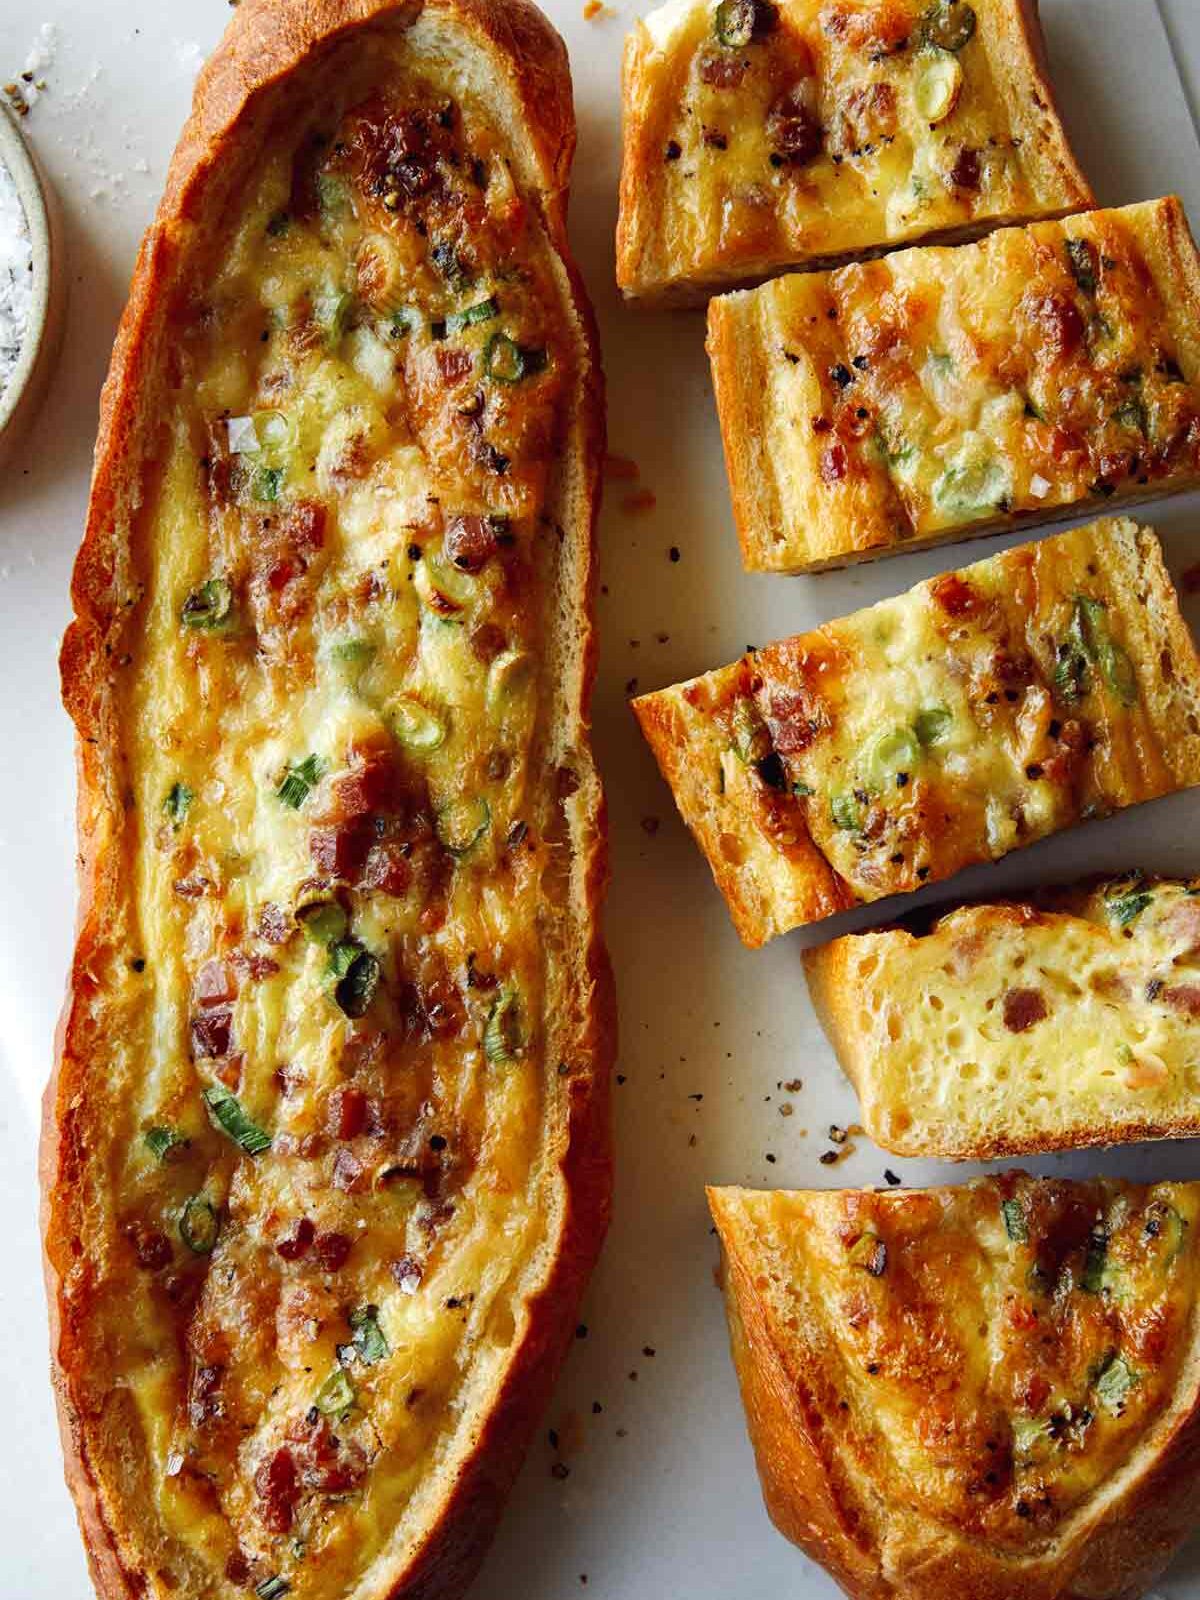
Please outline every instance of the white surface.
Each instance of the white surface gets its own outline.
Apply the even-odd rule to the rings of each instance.
[[[555,1454],[540,1436],[472,1600],[769,1600],[833,1596],[833,1585],[772,1531],[762,1511],[726,1348],[702,1183],[877,1184],[889,1164],[910,1183],[967,1172],[891,1160],[860,1139],[856,1154],[832,1172],[817,1163],[829,1122],[852,1122],[856,1109],[807,1006],[796,934],[755,955],[744,951],[624,707],[626,680],[654,687],[729,660],[742,649],[853,609],[999,546],[993,540],[807,580],[744,576],[736,557],[699,318],[631,316],[619,307],[612,281],[620,43],[634,6],[587,25],[578,0],[544,0],[572,48],[580,127],[573,237],[599,313],[609,382],[611,450],[637,458],[659,506],[640,518],[622,514],[617,484],[602,522],[602,654],[594,723],[611,806],[614,879],[607,926],[618,975],[623,1043],[615,1098],[619,1169],[615,1226],[584,1311],[589,1337],[575,1346],[546,1427],[578,1414],[584,1439],[565,1482],[550,1477]],[[48,1385],[34,1194],[37,1121],[73,921],[72,759],[68,723],[58,704],[55,650],[67,613],[67,578],[84,511],[98,393],[138,238],[150,217],[202,53],[212,48],[229,12],[222,0],[44,0],[37,13],[8,0],[0,11],[0,80],[20,69],[43,21],[58,25],[47,90],[24,125],[65,205],[73,283],[67,343],[52,395],[24,452],[0,475],[0,744],[8,777],[0,784],[0,1252],[0,1370],[7,1374],[0,1444],[0,1600],[85,1600],[90,1591],[61,1471]],[[1178,190],[1200,223],[1200,167],[1195,133],[1155,0],[1041,0],[1067,120],[1084,164],[1106,204]],[[1130,865],[1200,871],[1200,795],[1176,798],[1036,847],[954,885],[965,892]],[[1183,1145],[1034,1164],[1047,1169],[1200,1175],[1200,1150]],[[1153,510],[1175,572],[1200,559],[1199,496]],[[1162,0],[1188,81],[1200,84],[1200,3]],[[1159,1589],[1173,1600],[1200,1594],[1200,1543],[1194,1543]],[[798,1075],[804,1091],[783,1097],[777,1085]],[[840,926],[876,920],[860,911]]]

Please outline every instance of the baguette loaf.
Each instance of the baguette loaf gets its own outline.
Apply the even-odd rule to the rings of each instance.
[[[1060,215],[1095,203],[1055,111],[1036,0],[671,0],[635,24],[625,48],[623,157],[617,247],[618,282],[628,298],[693,304],[715,290],[758,280],[787,267],[817,268],[920,240],[974,237],[999,224]]]
[[[575,128],[563,42],[527,0],[245,0],[204,73],[135,275],[105,390],[89,515],[62,654],[63,693],[80,741],[81,923],[44,1123],[45,1240],[54,1368],[68,1471],[98,1592],[106,1600],[451,1599],[473,1576],[565,1349],[610,1203],[607,1086],[615,1019],[598,918],[606,871],[602,796],[589,748],[594,518],[603,436],[602,385],[591,312],[567,248],[564,215]]]
[[[1152,532],[1115,518],[1015,549],[919,585],[908,593],[748,655],[730,666],[636,700],[632,707],[723,894],[742,939],[752,948],[793,927],[930,883],[1078,822],[1200,782],[1200,664]]]
[[[792,1193],[711,1188],[708,1196],[723,1248],[725,1292],[734,1358],[768,1512],[781,1532],[823,1565],[853,1600],[1131,1600],[1159,1576],[1200,1515],[1200,1183],[1052,1182],[1009,1173],[961,1187],[921,1191]]]
[[[1145,500],[1200,484],[1200,262],[1180,202],[1169,198],[1000,232],[959,249],[919,248],[831,273],[793,276],[709,304],[709,348],[734,507],[745,565],[754,571],[809,571],[1054,519],[1065,511]]]
[[[1200,1134],[1195,1077],[1200,1065],[1200,885],[1129,876],[1044,894],[1029,902],[971,905],[950,911],[923,931],[897,927],[844,937],[804,954],[810,993],[840,1061],[859,1093],[865,1130],[880,1145],[901,1155],[970,1159]]]

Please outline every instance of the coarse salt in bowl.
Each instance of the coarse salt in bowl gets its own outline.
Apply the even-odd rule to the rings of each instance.
[[[51,205],[21,134],[7,112],[0,110],[0,459],[5,456],[41,402],[57,352],[61,329],[65,284],[58,230],[54,226]]]

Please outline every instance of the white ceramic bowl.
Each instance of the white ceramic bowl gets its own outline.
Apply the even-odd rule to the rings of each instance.
[[[33,259],[33,298],[24,341],[13,375],[0,397],[0,486],[7,473],[6,461],[42,401],[61,345],[67,278],[53,195],[41,178],[14,116],[0,107],[0,158],[11,172],[24,211],[31,238]]]

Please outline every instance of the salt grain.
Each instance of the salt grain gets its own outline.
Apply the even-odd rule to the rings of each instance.
[[[33,260],[32,245],[27,221],[12,173],[0,160],[0,400],[4,394],[16,370],[28,327],[33,297]]]

